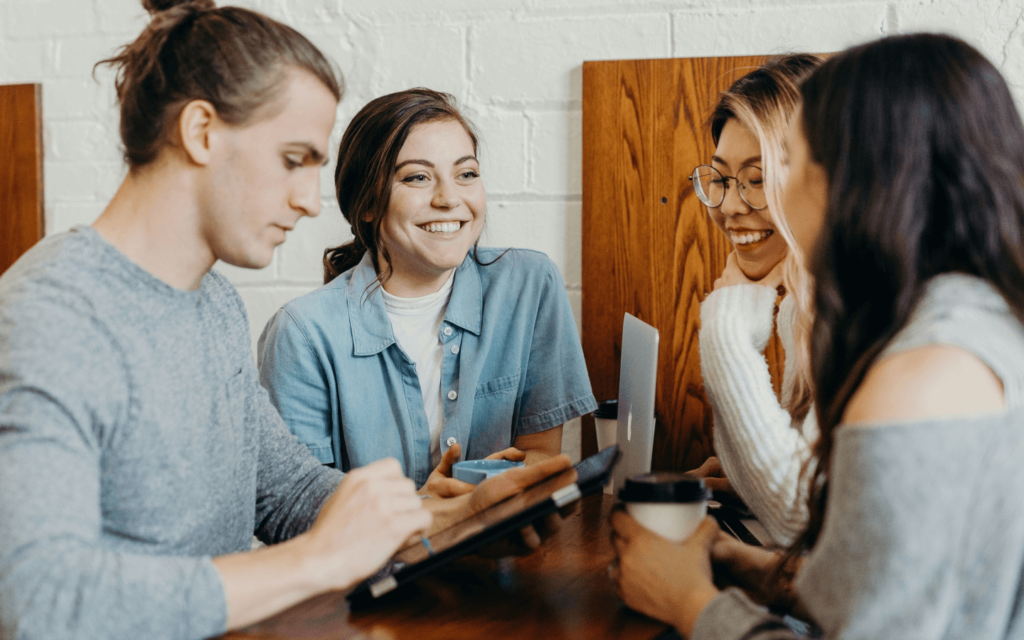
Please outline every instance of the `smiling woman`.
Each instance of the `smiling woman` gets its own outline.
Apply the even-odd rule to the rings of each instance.
[[[576,327],[560,273],[544,255],[526,250],[477,248],[486,217],[486,196],[478,159],[476,134],[448,95],[422,88],[379,97],[364,107],[351,122],[341,141],[336,178],[338,203],[352,230],[353,242],[325,251],[325,286],[284,306],[265,328],[258,347],[262,381],[289,426],[322,462],[348,471],[386,456],[396,456],[424,494],[452,495],[472,488],[450,477],[451,464],[460,459],[503,457],[529,463],[560,452],[562,423],[596,409]]]
[[[751,508],[776,544],[789,544],[802,528],[807,518],[799,474],[818,435],[810,401],[805,340],[807,312],[806,275],[799,258],[801,251],[788,251],[792,233],[780,210],[783,139],[790,119],[798,106],[798,82],[822,62],[814,55],[798,54],[776,58],[736,81],[718,102],[711,118],[711,132],[716,148],[710,164],[698,166],[693,175],[694,189],[716,224],[727,234],[735,249],[712,293],[702,302],[699,341],[703,382],[714,413],[714,447],[727,480],[715,479],[710,482],[732,487]],[[781,399],[776,396],[763,354],[775,328],[786,353]],[[718,466],[712,463],[701,468],[707,470]]]

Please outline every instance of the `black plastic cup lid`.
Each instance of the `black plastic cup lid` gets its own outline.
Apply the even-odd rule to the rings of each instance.
[[[711,490],[706,487],[703,479],[688,473],[666,472],[657,472],[637,475],[627,479],[618,494],[620,501],[635,503],[639,502],[654,503],[692,503],[708,500],[712,497]]]
[[[597,410],[593,411],[593,417],[601,419],[617,419],[618,405],[618,400],[615,399],[599,402]]]

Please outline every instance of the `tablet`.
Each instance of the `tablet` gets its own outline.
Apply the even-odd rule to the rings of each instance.
[[[457,558],[473,552],[485,545],[504,538],[516,531],[592,493],[599,491],[608,480],[620,454],[618,447],[614,445],[577,464],[574,469],[569,469],[548,478],[444,530],[435,533],[428,538],[429,547],[421,543],[415,543],[400,550],[382,570],[356,587],[347,597],[353,606],[368,604],[401,586],[417,579]]]

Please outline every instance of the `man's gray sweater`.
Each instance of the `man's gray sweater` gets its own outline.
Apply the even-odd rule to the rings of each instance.
[[[234,287],[215,271],[208,274],[195,292],[174,289],[135,265],[88,226],[42,240],[0,279],[0,638],[202,638],[225,631],[226,606],[222,583],[210,557],[248,550],[253,532],[265,543],[281,542],[306,530],[342,475],[319,464],[287,429],[258,382],[244,307]]]

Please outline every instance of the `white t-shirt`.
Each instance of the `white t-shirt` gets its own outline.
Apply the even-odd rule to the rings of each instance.
[[[441,374],[444,351],[440,338],[440,330],[452,290],[454,271],[438,292],[414,299],[397,297],[382,290],[386,312],[392,324],[394,334],[400,348],[412,359],[415,364],[423,399],[423,404],[430,431],[430,450],[432,466],[436,467],[441,457],[440,435],[444,422],[444,415],[441,400]]]

